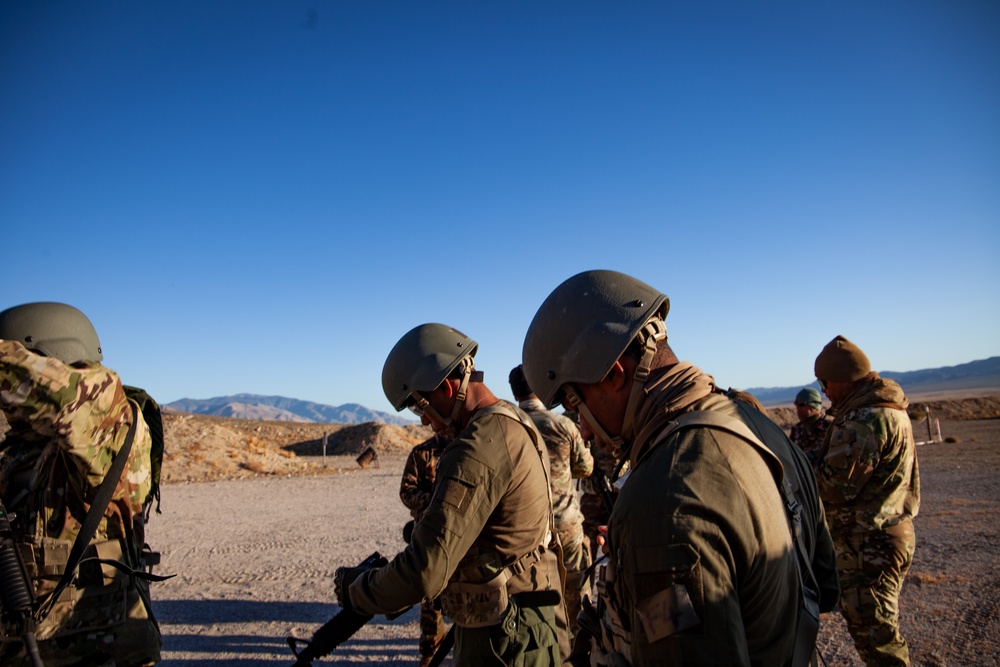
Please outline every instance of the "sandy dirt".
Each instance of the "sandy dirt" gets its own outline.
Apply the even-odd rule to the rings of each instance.
[[[290,634],[306,637],[338,611],[331,581],[336,567],[357,562],[376,550],[390,557],[402,548],[401,528],[409,516],[397,497],[406,450],[426,434],[421,429],[380,426],[338,428],[339,438],[329,438],[325,468],[319,443],[331,425],[253,422],[167,415],[167,452],[161,514],[152,516],[149,541],[164,554],[159,573],[177,573],[175,578],[153,586],[154,607],[164,634],[164,666],[204,667],[238,663],[253,666],[291,665],[293,659],[285,638]],[[922,445],[918,450],[923,499],[916,527],[918,542],[914,566],[903,590],[901,622],[915,666],[1000,665],[1000,550],[996,543],[1000,511],[1000,418],[941,420],[941,431],[950,442]],[[388,665],[416,665],[417,611],[413,610],[391,623],[379,617],[317,665],[365,662]],[[860,665],[840,617],[824,614],[819,644],[826,665]],[[372,443],[379,454],[377,467],[361,468],[354,458]],[[914,424],[917,440],[927,439],[926,422]],[[1000,401],[993,400],[984,408],[988,414]],[[932,415],[948,415],[942,405]]]

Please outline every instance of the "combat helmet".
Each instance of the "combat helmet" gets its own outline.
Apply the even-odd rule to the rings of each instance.
[[[573,387],[577,384],[592,384],[602,380],[634,340],[643,348],[643,354],[636,372],[633,389],[626,411],[623,435],[629,439],[634,413],[658,342],[666,337],[665,318],[669,310],[669,298],[645,283],[625,274],[608,270],[592,270],[577,274],[556,287],[539,308],[528,328],[522,352],[525,376],[537,395],[548,408],[566,399],[574,408],[579,400]],[[602,439],[613,445],[621,445],[621,437],[611,438],[594,420],[585,405],[579,402],[579,408]]]
[[[28,349],[60,360],[67,364],[83,362],[100,362],[103,358],[99,338],[93,325],[84,313],[70,305],[53,302],[36,302],[16,306],[0,312],[0,339],[19,341]]]
[[[433,414],[450,429],[454,428],[454,424],[463,403],[470,379],[480,380],[483,374],[475,372],[473,358],[478,350],[478,343],[456,329],[443,324],[429,323],[414,327],[400,339],[389,353],[382,370],[382,384],[384,393],[397,412],[409,407],[419,414],[426,410],[433,412],[423,395],[436,389],[455,369],[462,369],[462,380],[453,412],[449,420]]]

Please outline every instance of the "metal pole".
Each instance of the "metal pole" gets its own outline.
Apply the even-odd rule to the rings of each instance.
[[[328,439],[329,433],[324,432],[322,441],[323,463],[323,468],[327,467],[327,449]]]

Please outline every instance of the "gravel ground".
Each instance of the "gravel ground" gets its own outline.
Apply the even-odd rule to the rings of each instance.
[[[205,667],[237,663],[252,666],[291,665],[292,657],[285,638],[290,634],[307,637],[338,610],[331,582],[336,566],[357,562],[376,550],[390,557],[402,547],[400,529],[409,516],[397,497],[404,457],[402,453],[381,454],[378,468],[360,469],[352,456],[332,457],[328,463],[335,470],[320,476],[274,476],[226,481],[167,484],[163,490],[162,515],[154,515],[149,531],[150,542],[163,553],[162,573],[176,573],[177,577],[153,587],[154,608],[164,633],[164,666]],[[918,451],[923,499],[916,527],[918,542],[914,566],[904,588],[901,622],[916,667],[946,667],[1000,664],[1000,567],[997,542],[1000,501],[1000,420],[994,419],[942,422],[942,433],[958,442],[920,446]],[[383,665],[416,665],[417,611],[413,610],[390,623],[380,616],[319,664],[332,665],[365,662]],[[825,665],[861,665],[839,617],[825,614],[819,644]]]

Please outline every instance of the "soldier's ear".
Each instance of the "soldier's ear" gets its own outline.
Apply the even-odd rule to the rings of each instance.
[[[604,382],[609,382],[609,387],[613,392],[617,392],[627,387],[631,390],[626,373],[626,369],[619,359],[613,365],[605,377]]]
[[[459,383],[458,379],[446,378],[438,388],[446,398],[452,398],[456,395]]]

